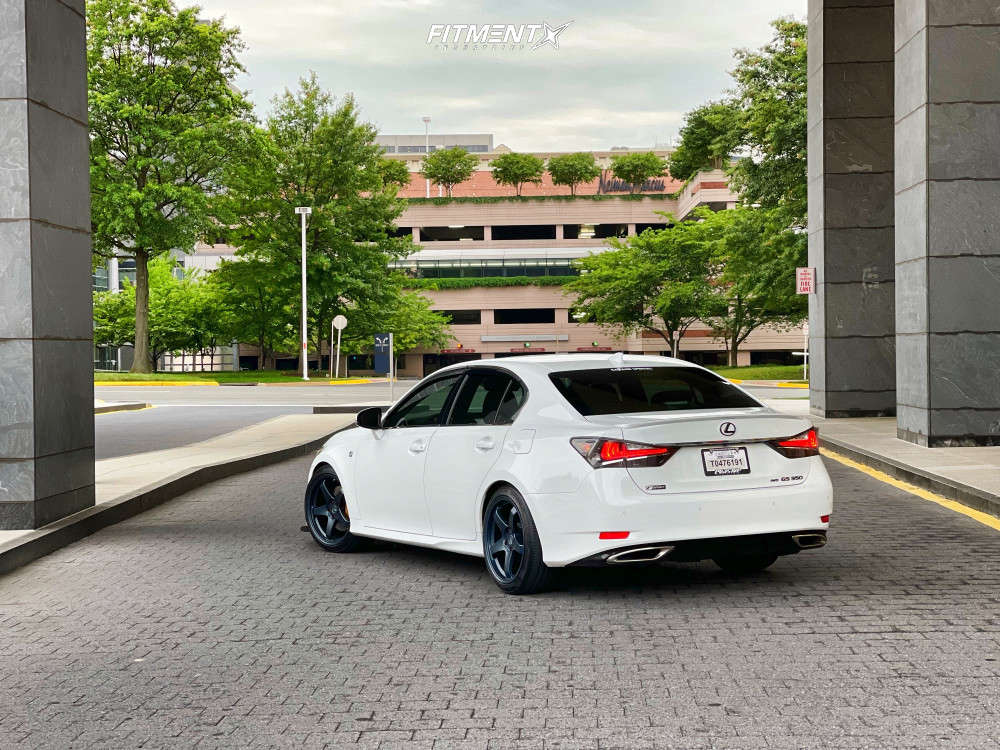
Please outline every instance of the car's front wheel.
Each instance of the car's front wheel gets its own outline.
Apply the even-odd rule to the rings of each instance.
[[[533,594],[545,589],[551,582],[552,570],[543,563],[541,543],[534,523],[523,497],[513,487],[503,486],[494,491],[487,503],[483,519],[483,535],[484,555],[487,569],[499,588],[508,594]]]
[[[315,541],[326,550],[336,552],[352,552],[360,546],[362,540],[350,533],[350,516],[347,501],[341,484],[334,470],[328,466],[319,466],[307,486],[305,497],[305,513],[307,525]]]

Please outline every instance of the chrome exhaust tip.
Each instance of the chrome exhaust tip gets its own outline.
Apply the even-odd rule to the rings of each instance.
[[[606,559],[607,564],[618,564],[652,562],[659,560],[671,552],[675,548],[672,546],[657,545],[659,546],[642,547],[626,550],[612,554]]]
[[[822,547],[826,544],[827,539],[825,534],[817,533],[810,533],[808,534],[798,534],[792,535],[792,539],[800,549],[810,549]]]

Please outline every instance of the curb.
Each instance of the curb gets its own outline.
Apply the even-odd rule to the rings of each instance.
[[[143,410],[148,408],[152,408],[152,404],[143,402],[136,402],[134,403],[127,403],[111,404],[103,406],[95,406],[94,411],[95,415],[107,414],[124,411],[132,411]]]
[[[941,495],[973,509],[1000,518],[1000,497],[975,487],[943,477],[939,475],[913,467],[866,450],[840,440],[825,437],[820,429],[820,444],[866,466],[883,472],[896,479],[902,480],[921,488]]]
[[[177,387],[200,386],[218,386],[220,382],[208,380],[202,381],[97,381],[93,382],[95,387],[149,387],[153,386],[160,387]]]
[[[178,475],[142,489],[136,493],[97,505],[40,528],[21,538],[0,546],[0,576],[90,535],[99,530],[146,511],[180,495],[214,481],[304,455],[320,448],[333,432],[303,444],[198,468],[188,473]]]

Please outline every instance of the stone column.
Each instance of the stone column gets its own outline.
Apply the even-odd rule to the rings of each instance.
[[[91,273],[84,0],[0,0],[0,529],[33,529],[94,504],[94,418],[93,414]]]
[[[892,415],[895,407],[893,135],[893,0],[809,0],[809,113],[808,118],[809,264],[817,268],[817,293],[810,298],[811,411],[825,417]]]
[[[898,437],[927,446],[1000,444],[1000,6],[993,0],[898,0],[896,24],[896,213],[900,223],[896,236]]]

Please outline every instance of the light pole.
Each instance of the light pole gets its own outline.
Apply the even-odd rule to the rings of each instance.
[[[431,119],[429,116],[423,116],[422,119],[425,125],[425,161],[429,153],[429,126]],[[430,199],[430,181],[428,177],[425,181],[425,197]]]
[[[311,207],[296,207],[295,212],[301,216],[301,347],[302,369],[302,379],[308,382],[307,321],[307,270],[306,247],[306,235],[307,217],[312,211]]]

